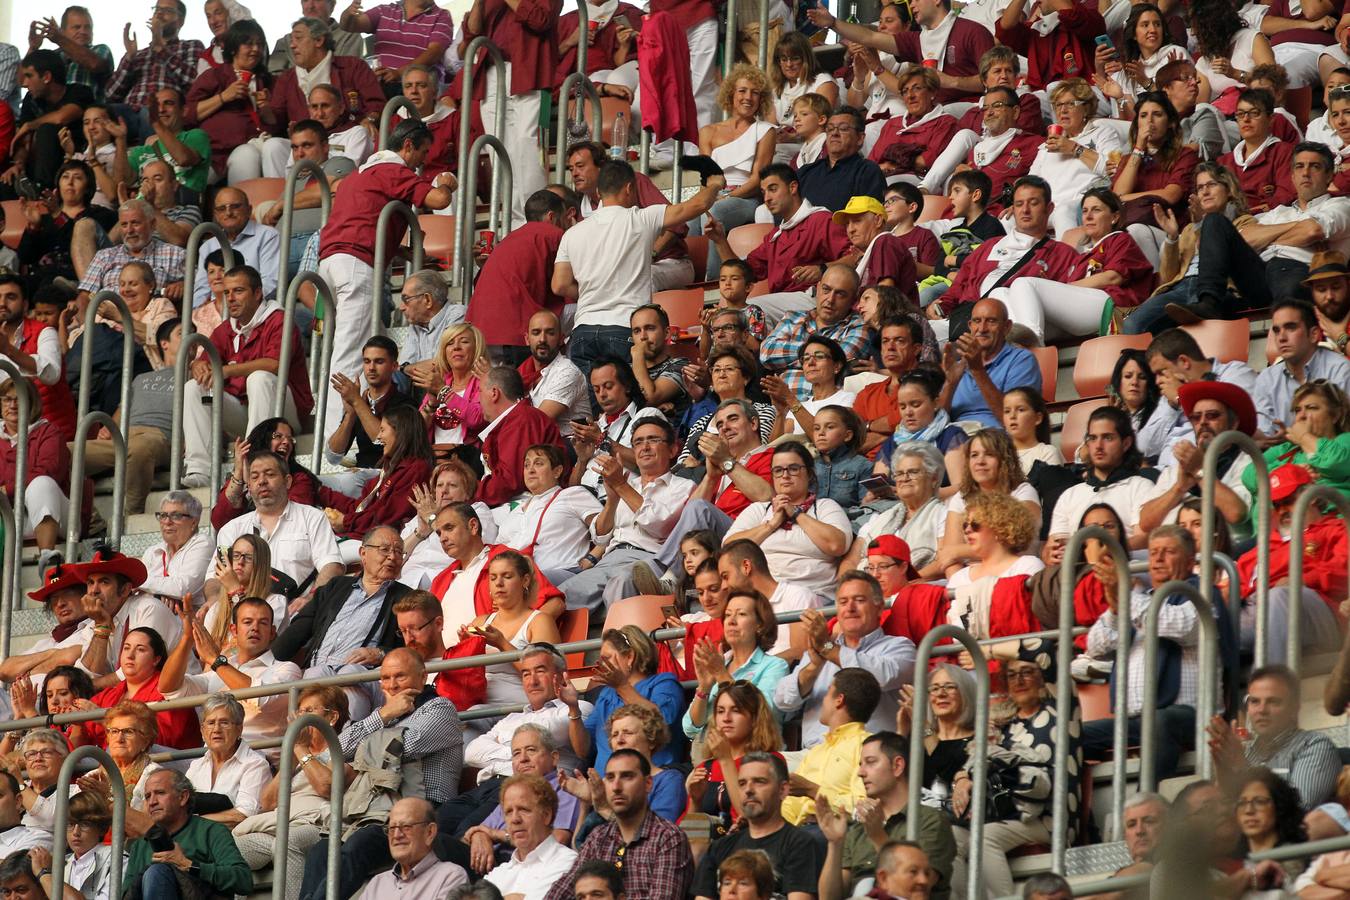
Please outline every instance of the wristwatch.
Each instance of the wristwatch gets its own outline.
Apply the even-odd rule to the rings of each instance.
[[[835,651],[837,645],[835,641],[831,640],[828,640],[820,646],[819,651],[822,655],[827,656]]]
[[[720,463],[720,468],[724,473],[729,474],[733,471],[737,463],[734,459],[729,458]]]
[[[209,667],[213,672],[223,666],[228,665],[228,658],[223,654],[219,654],[212,662]]]

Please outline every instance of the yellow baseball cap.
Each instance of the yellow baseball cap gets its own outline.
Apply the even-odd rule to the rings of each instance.
[[[832,217],[836,224],[844,225],[846,217],[860,214],[869,213],[884,217],[885,213],[882,203],[873,197],[869,196],[853,196],[844,208],[834,213]]]

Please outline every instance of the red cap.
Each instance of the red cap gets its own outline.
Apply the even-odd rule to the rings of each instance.
[[[1237,418],[1237,429],[1248,436],[1254,435],[1257,425],[1257,415],[1252,399],[1246,391],[1236,385],[1214,380],[1200,380],[1181,385],[1178,389],[1179,399],[1184,413],[1189,417],[1196,402],[1200,400],[1209,399],[1217,401],[1229,408]]]
[[[907,567],[907,578],[914,580],[919,578],[919,574],[912,564],[912,556],[910,548],[906,541],[895,535],[886,534],[876,538],[869,543],[866,553],[866,557],[882,556],[894,559]]]
[[[1290,498],[1303,486],[1313,483],[1312,475],[1306,467],[1295,464],[1288,463],[1275,468],[1269,475],[1271,496],[1272,502],[1281,502]]]

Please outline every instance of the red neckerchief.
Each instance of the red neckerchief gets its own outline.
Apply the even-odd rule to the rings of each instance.
[[[70,637],[79,627],[84,622],[86,617],[82,617],[71,624],[58,624],[51,632],[52,638],[54,642],[59,643]]]
[[[539,383],[542,377],[542,371],[538,366],[537,359],[532,355],[518,366],[518,371],[522,378],[522,381],[527,392],[532,391],[535,386]]]
[[[813,493],[807,496],[802,504],[799,504],[797,508],[799,514],[814,505],[816,501],[816,495]],[[794,526],[794,521],[789,519],[784,522],[780,529],[786,531],[790,531]]]

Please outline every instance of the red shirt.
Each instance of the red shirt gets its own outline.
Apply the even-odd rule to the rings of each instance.
[[[983,54],[994,46],[993,37],[985,27],[970,19],[957,18],[948,34],[947,42],[937,58],[938,69],[951,76],[970,76],[979,74],[979,61]],[[923,53],[920,45],[919,32],[906,31],[894,36],[896,47],[895,55],[896,59],[918,64],[923,62]],[[942,103],[979,98],[981,91],[961,91],[942,87],[937,93],[937,100]]]
[[[555,256],[563,234],[563,230],[547,222],[528,222],[512,231],[496,244],[484,263],[469,302],[465,319],[482,331],[487,345],[525,346],[528,320],[537,312],[547,310],[561,316],[566,300],[552,292],[551,285]]]
[[[1194,178],[1194,171],[1200,160],[1197,152],[1193,147],[1183,146],[1172,164],[1165,169],[1157,158],[1151,158],[1141,168],[1136,178],[1134,192],[1157,191],[1175,184],[1182,188],[1181,200],[1171,207],[1183,224],[1189,221],[1189,206],[1188,199],[1193,190]]]
[[[1005,188],[1028,173],[1043,143],[1043,138],[1036,134],[1019,134],[1010,141],[997,156],[980,164],[975,158],[974,149],[967,155],[966,163],[988,175],[992,181],[991,196],[987,198],[986,211],[996,217],[1004,207],[996,200],[1003,195]]]
[[[203,746],[200,727],[195,709],[177,709],[155,712],[158,733],[155,743],[174,749],[191,749]],[[105,709],[110,709],[125,698],[149,704],[166,700],[165,696],[158,690],[158,672],[155,677],[146,683],[132,696],[128,697],[128,683],[122,681],[95,694],[91,699],[92,704]],[[102,722],[92,721],[82,724],[87,743],[106,748],[106,734]]]
[[[487,615],[493,612],[495,607],[489,592],[488,575],[489,564],[485,564],[479,571],[474,590],[474,605],[476,615]],[[548,601],[555,598],[562,599],[564,595],[535,566],[536,594],[532,609],[539,609]],[[461,569],[460,563],[456,560],[452,560],[451,564],[434,578],[428,590],[439,599],[443,601],[449,586]],[[498,544],[488,545],[488,562],[503,552],[514,548]]]
[[[433,187],[431,179],[417,174],[415,170],[400,162],[371,164],[346,177],[334,199],[329,220],[320,233],[320,259],[340,254],[347,254],[373,266],[374,260],[373,238],[380,213],[389,200],[400,200],[414,207],[420,206]],[[401,216],[393,216],[388,231],[387,258],[392,259],[406,232],[406,224]]]
[[[645,13],[640,8],[625,2],[620,2],[608,23],[602,28],[589,30],[588,51],[585,69],[587,75],[614,68],[615,55],[618,48],[618,33],[620,16],[626,18],[633,29],[640,33]],[[555,80],[555,88],[559,86],[566,77],[577,70],[578,43],[560,55]],[[564,40],[578,30],[578,12],[572,11],[561,16],[556,27],[559,40]],[[627,60],[636,59],[636,42],[629,49]]]
[[[29,379],[38,391],[43,417],[56,426],[67,441],[73,441],[76,434],[77,407],[66,374],[65,358],[61,362],[61,376],[54,385],[46,385],[36,378]],[[40,334],[49,328],[32,318],[23,318],[16,342],[19,348],[30,355],[37,356]]]
[[[511,64],[511,83],[509,89],[513,96],[541,89],[552,89],[558,66],[558,34],[554,26],[561,12],[562,0],[520,0],[514,11],[505,0],[484,0],[481,7],[484,34],[500,48],[505,60]],[[482,51],[475,70],[475,97],[481,99],[486,90],[485,78],[490,77],[487,52]],[[479,35],[470,33],[466,25],[464,38],[466,43]]]
[[[866,268],[862,282],[865,286],[879,283],[884,278],[892,278],[898,290],[917,302],[917,277],[914,257],[902,239],[891,234],[883,233],[877,237],[871,245]]]
[[[719,479],[714,505],[733,519],[748,507],[751,501],[728,476],[722,475]],[[766,483],[772,484],[770,472],[773,452],[770,448],[763,448],[753,452],[743,465],[746,469],[764,479]]]
[[[228,156],[233,149],[258,135],[263,129],[250,96],[230,101],[204,119],[199,119],[196,112],[198,103],[220,93],[238,79],[232,65],[219,68],[211,68],[196,78],[188,92],[184,105],[184,121],[187,128],[199,127],[209,136],[212,155],[212,167],[219,174],[225,173]],[[271,76],[258,79],[258,87],[265,87],[271,83]]]
[[[721,645],[723,638],[723,620],[719,618],[713,618],[705,621],[686,624],[686,635],[683,643],[684,651],[684,678],[695,678],[695,670],[693,655],[695,646],[706,637],[716,644]]]
[[[1254,215],[1292,202],[1297,197],[1292,182],[1292,167],[1293,145],[1277,140],[1265,146],[1254,158],[1248,157],[1245,169],[1237,163],[1234,152],[1227,153],[1219,158],[1218,163],[1233,172],[1242,187],[1249,211]]]
[[[951,286],[940,300],[945,311],[949,313],[962,303],[973,302],[982,296],[981,287],[986,277],[999,267],[990,257],[1002,238],[983,241],[962,264]],[[1004,287],[1021,277],[1041,277],[1063,282],[1071,281],[1068,275],[1078,256],[1077,252],[1067,244],[1051,239],[1040,246],[1027,263],[1021,266],[1013,277],[1004,282]]]
[[[1089,77],[1093,71],[1095,56],[1095,36],[1106,33],[1106,25],[1095,0],[1073,0],[1072,5],[1059,11],[1059,24],[1046,36],[1039,35],[1024,21],[1006,29],[1001,22],[996,23],[995,38],[1028,58],[1026,85],[1033,90],[1039,90],[1056,81],[1070,77]]]
[[[1039,99],[1034,93],[1019,94],[1019,115],[1014,127],[1025,133],[1045,135],[1046,125],[1041,108]],[[980,134],[983,127],[983,111],[977,102],[959,120],[960,129],[968,129]]]
[[[360,500],[321,485],[318,490],[319,506],[335,508],[344,513],[342,535],[351,538],[359,538],[376,525],[387,525],[400,530],[412,516],[413,509],[409,501],[415,486],[427,483],[431,479],[432,466],[429,460],[413,458],[405,460],[382,477],[367,481]]]
[[[910,124],[909,116],[897,116],[890,119],[882,126],[869,157],[874,162],[881,163],[892,146],[918,149],[928,162],[934,161],[939,153],[951,140],[958,130],[958,123],[954,116],[939,113],[926,121]]]
[[[1121,284],[1105,286],[1101,289],[1109,294],[1117,307],[1129,308],[1139,305],[1153,293],[1157,283],[1157,273],[1128,232],[1122,230],[1110,234],[1095,246],[1084,253],[1074,262],[1065,280],[1070,282],[1079,280],[1107,270],[1117,272],[1124,279]]]
[[[750,265],[757,280],[768,280],[770,293],[792,290],[808,290],[811,286],[795,282],[791,275],[792,268],[803,265],[824,265],[839,259],[852,250],[852,246],[843,227],[835,223],[829,211],[821,209],[809,215],[792,229],[785,230],[780,228],[766,236],[760,245],[752,250],[744,260]]]
[[[503,414],[504,418],[494,425],[483,440],[481,452],[492,472],[478,484],[476,499],[490,506],[497,506],[505,503],[525,490],[522,471],[525,453],[529,447],[539,444],[546,444],[565,449],[555,420],[533,407],[527,396]]]
[[[671,15],[682,29],[686,30],[716,15],[716,8],[710,0],[651,0],[649,7],[650,13],[665,12]]]
[[[936,265],[943,257],[941,245],[937,238],[932,231],[924,227],[916,227],[904,235],[893,235],[900,243],[908,249],[915,262],[931,266]]]
[[[1274,46],[1285,43],[1298,43],[1328,46],[1337,43],[1334,32],[1313,28],[1310,20],[1307,28],[1295,28],[1278,32],[1268,36],[1270,44]],[[1288,0],[1264,0],[1269,15],[1297,20],[1305,18],[1302,12],[1295,14],[1291,12]]]
[[[386,99],[379,82],[368,65],[361,58],[332,55],[329,84],[338,90],[344,105],[353,116],[359,117],[363,115],[380,115]],[[277,122],[273,129],[274,134],[286,136],[288,124],[309,118],[307,98],[300,89],[297,70],[291,67],[278,76],[268,104],[276,114]],[[350,92],[356,92],[357,109],[352,110]]]
[[[235,331],[231,318],[222,323],[212,332],[210,340],[220,354],[223,365],[264,359],[279,360],[284,322],[284,311],[278,307],[239,341],[236,350]],[[291,333],[292,351],[287,383],[293,395],[297,411],[302,416],[308,415],[315,406],[298,329],[293,324]],[[247,402],[246,375],[236,375],[225,378],[225,388],[228,393],[243,402]],[[197,358],[206,359],[204,353]]]

